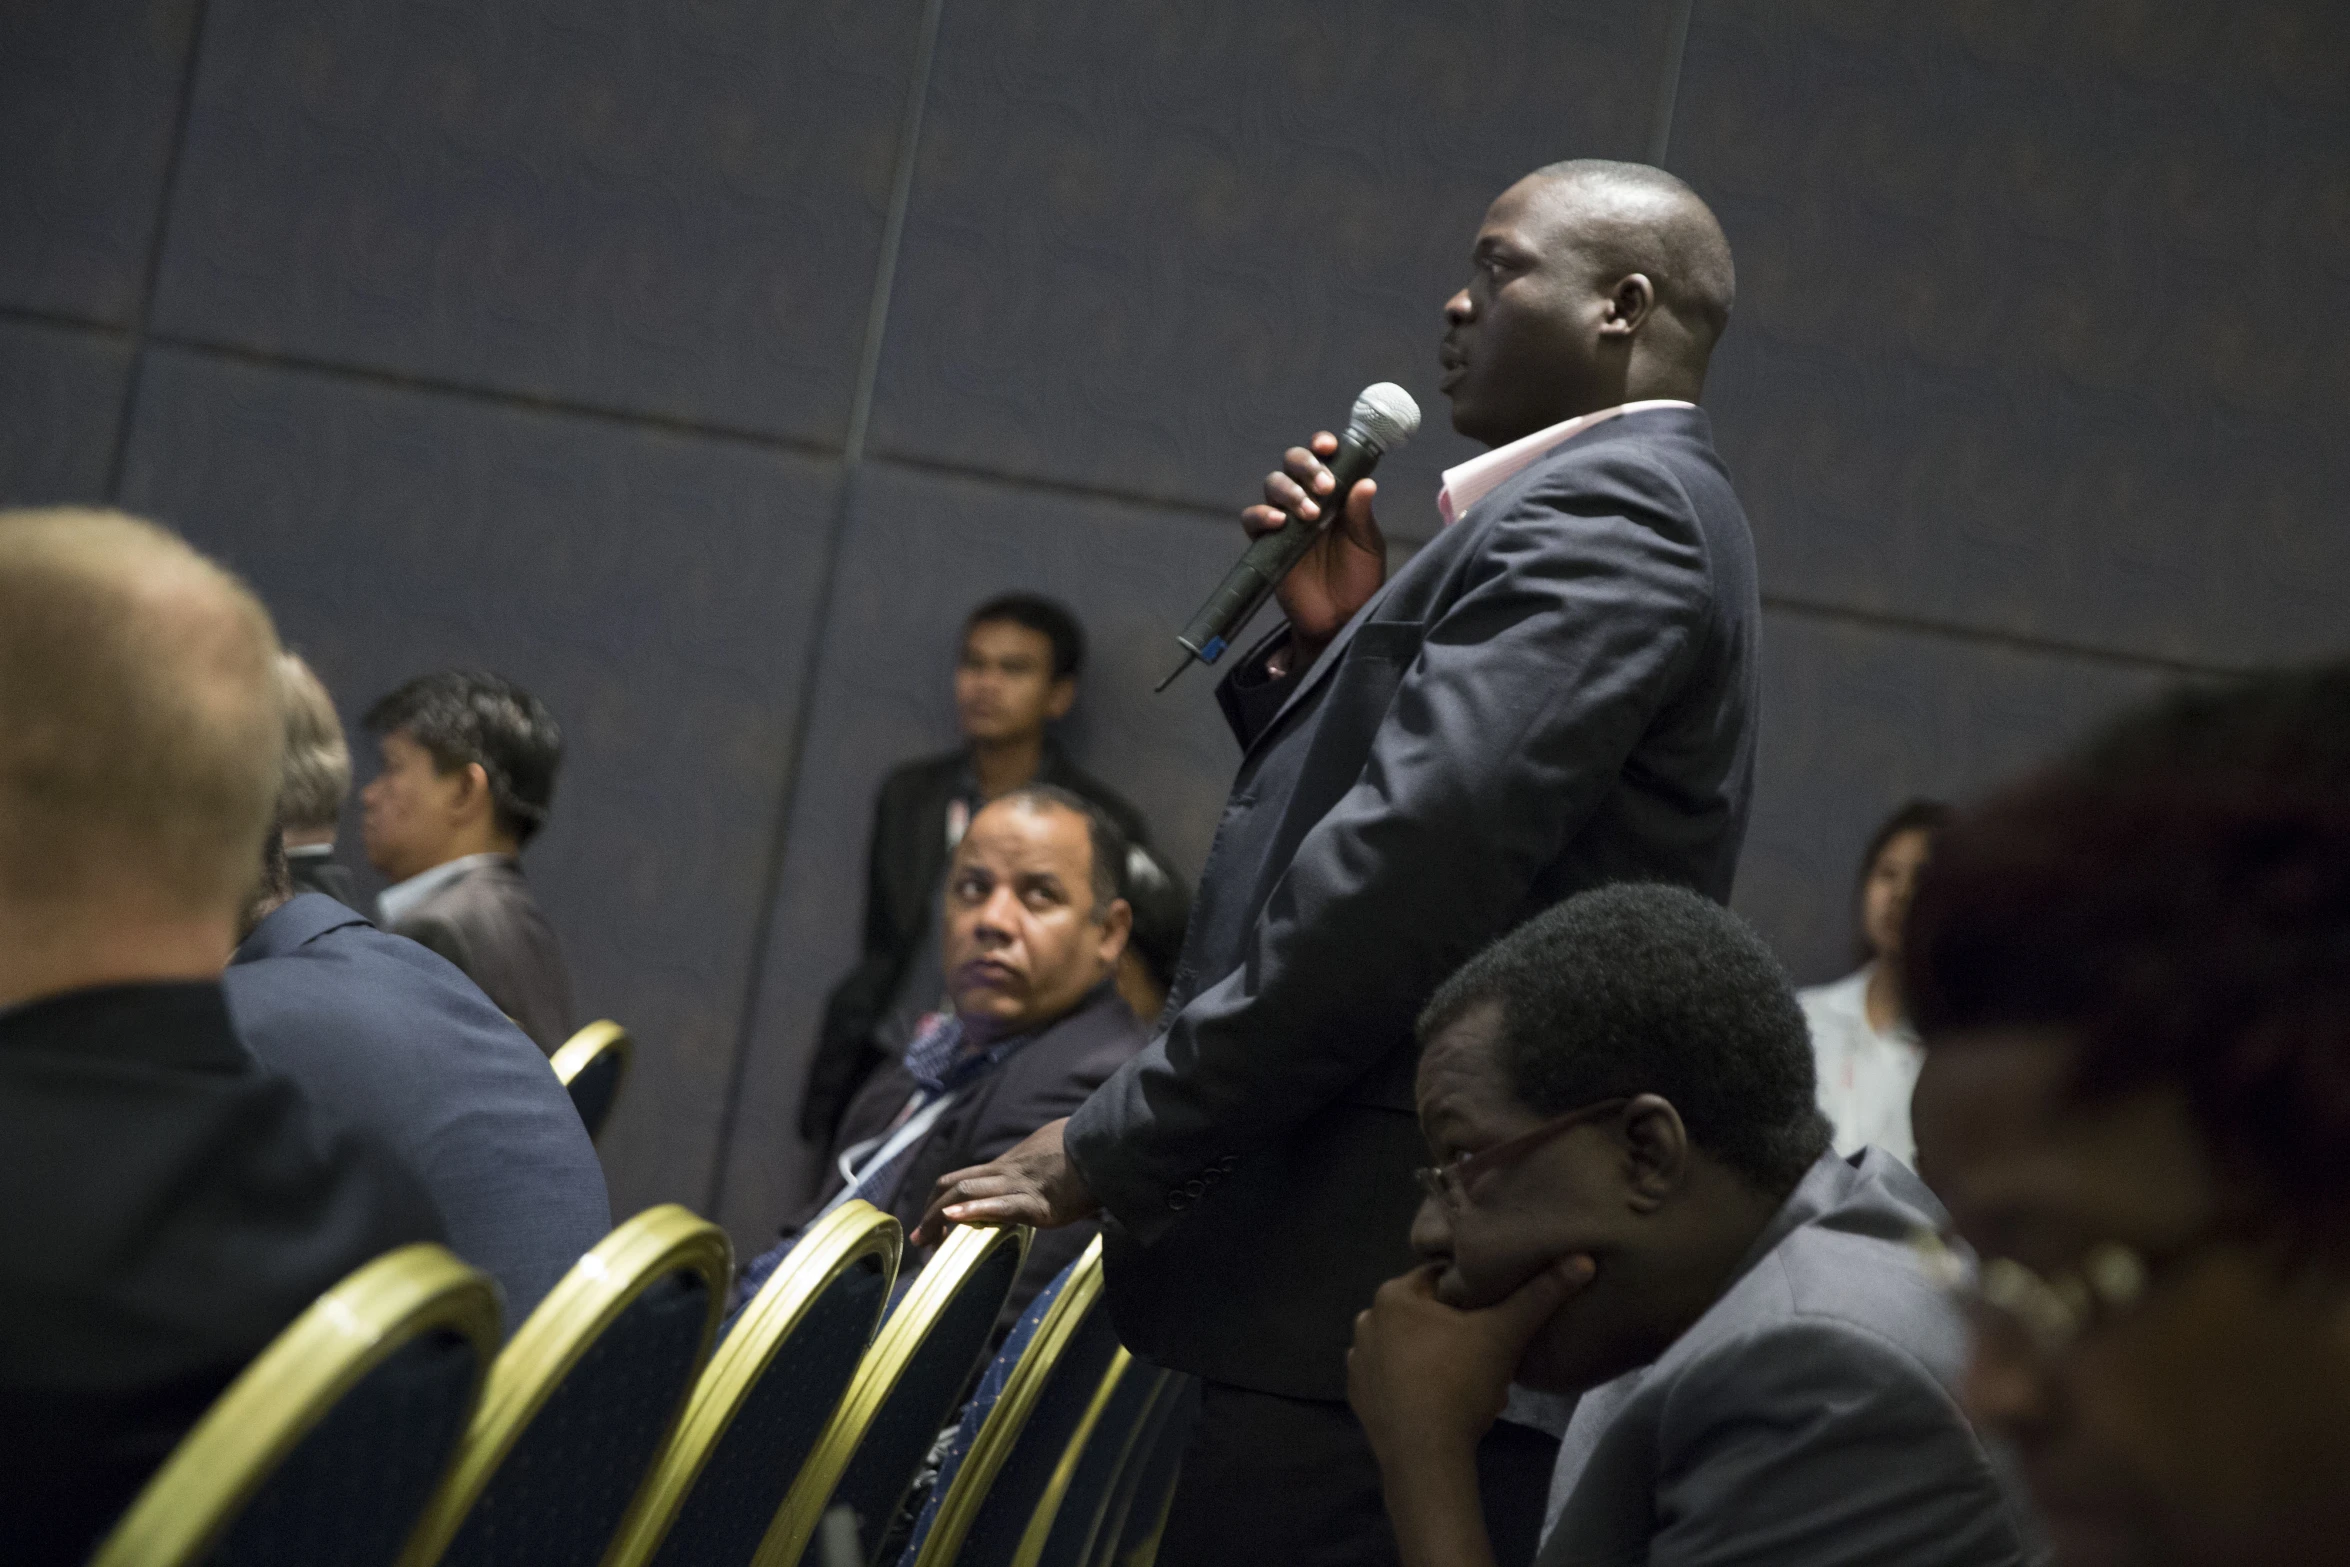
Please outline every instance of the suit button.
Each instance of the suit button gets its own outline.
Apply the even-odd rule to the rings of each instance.
[[[1168,1194],[1167,1205],[1171,1211],[1181,1212],[1189,1207],[1192,1199],[1183,1191],[1178,1191]]]
[[[1207,1187],[1205,1182],[1196,1178],[1184,1184],[1183,1191],[1187,1197],[1195,1200],[1204,1195]]]

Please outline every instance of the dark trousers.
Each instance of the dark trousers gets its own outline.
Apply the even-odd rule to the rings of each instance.
[[[1383,1567],[1399,1562],[1398,1547],[1385,1511],[1376,1459],[1359,1423],[1345,1403],[1294,1399],[1206,1381],[1157,1560],[1157,1567]],[[1499,1567],[1524,1567],[1532,1561],[1557,1448],[1557,1439],[1524,1427],[1498,1422],[1480,1447],[1478,1458],[1487,1528]]]

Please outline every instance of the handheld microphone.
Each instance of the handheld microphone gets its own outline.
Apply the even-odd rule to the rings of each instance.
[[[1422,413],[1408,392],[1393,383],[1378,383],[1364,389],[1355,402],[1335,456],[1327,463],[1335,482],[1328,496],[1315,498],[1321,514],[1312,524],[1291,516],[1286,524],[1253,540],[1241,558],[1177,637],[1186,657],[1154,690],[1163,692],[1194,660],[1212,665],[1339,512],[1355,484],[1371,473],[1382,456],[1406,443],[1418,431]]]

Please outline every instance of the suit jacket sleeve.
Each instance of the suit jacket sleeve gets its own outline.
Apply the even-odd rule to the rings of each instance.
[[[1655,1532],[1647,1559],[1656,1567],[1838,1567],[1893,1563],[1908,1567],[1974,1567],[2030,1560],[2032,1551],[1979,1442],[1933,1372],[1905,1349],[1854,1324],[1815,1318],[1779,1323],[1697,1363],[1675,1385],[1658,1432]]]
[[[1490,527],[1448,608],[1410,644],[1418,625],[1361,624],[1344,656],[1409,658],[1356,783],[1306,835],[1270,894],[1238,967],[1196,994],[1153,1044],[1083,1107],[1067,1132],[1071,1155],[1103,1206],[1145,1244],[1177,1219],[1168,1194],[1229,1158],[1277,1140],[1356,1086],[1407,1036],[1411,1019],[1440,980],[1517,916],[1532,885],[1611,789],[1629,754],[1694,663],[1709,622],[1710,579],[1694,511],[1674,478],[1651,459],[1616,449],[1540,478]],[[1373,1101],[1409,1109],[1408,1091]]]

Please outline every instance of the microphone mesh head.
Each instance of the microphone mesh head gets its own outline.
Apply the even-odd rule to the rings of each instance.
[[[1350,417],[1350,433],[1382,453],[1394,450],[1407,442],[1416,434],[1421,422],[1421,410],[1409,393],[1396,384],[1382,382],[1366,387],[1355,401]]]

